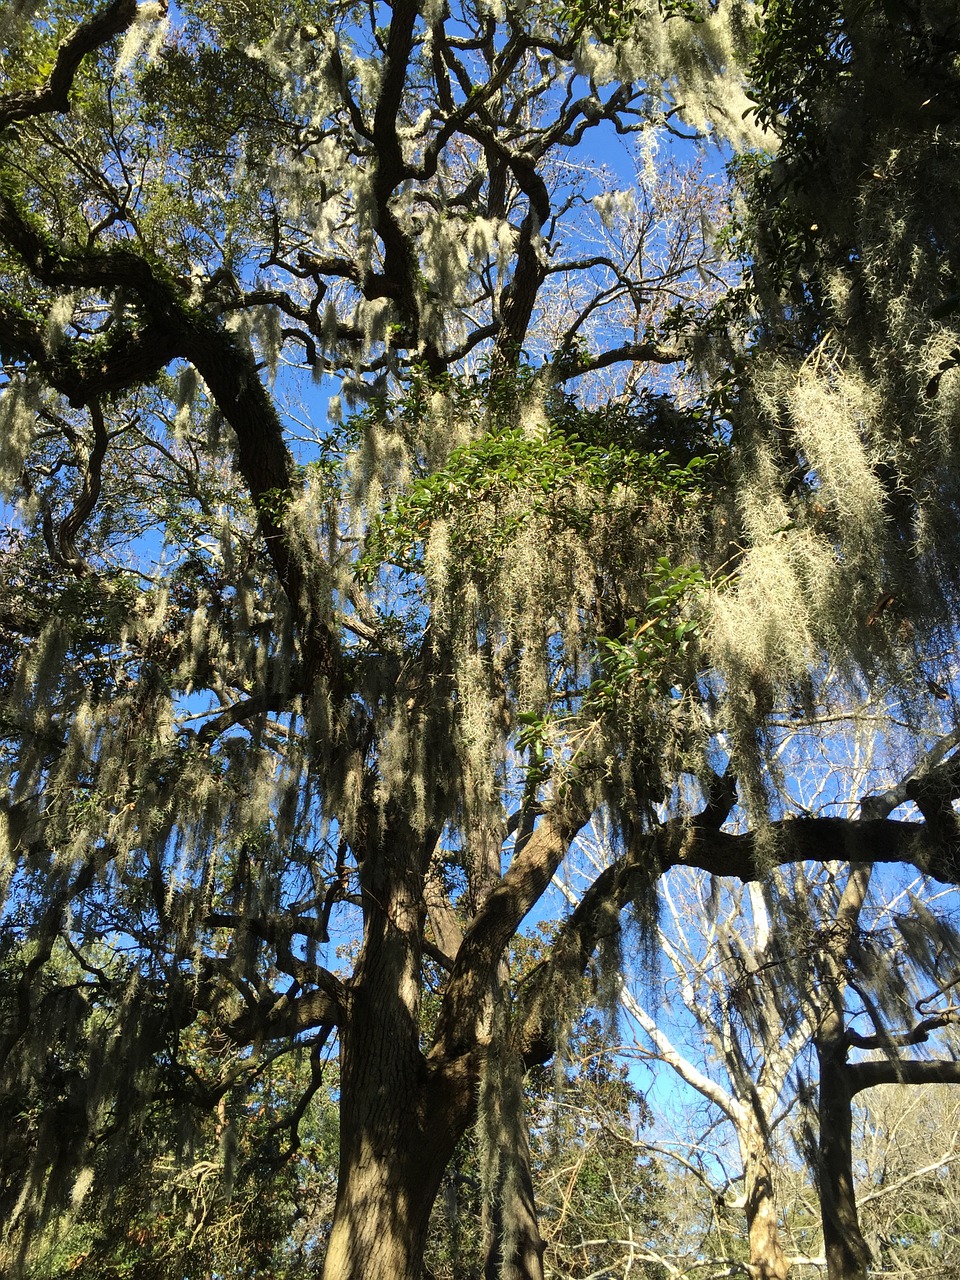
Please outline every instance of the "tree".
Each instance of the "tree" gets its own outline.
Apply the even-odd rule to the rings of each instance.
[[[904,937],[915,943],[896,954],[897,965],[884,964],[875,953],[875,941],[859,921],[871,879],[871,867],[858,863],[850,867],[830,923],[812,956],[818,980],[811,1003],[818,1068],[818,1130],[815,1161],[828,1275],[832,1280],[854,1280],[866,1276],[871,1254],[859,1224],[855,1187],[853,1139],[853,1098],[864,1089],[886,1084],[958,1083],[960,1067],[954,1052],[938,1057],[918,1057],[914,1051],[956,1021],[957,1011],[947,995],[954,979],[942,971],[952,969],[956,943],[949,931],[917,903],[915,917],[903,916],[896,921]],[[881,1055],[854,1062],[848,1060],[852,1048]],[[866,1035],[850,1025],[855,1018],[867,1017],[871,1031]],[[881,983],[875,981],[881,965],[885,971]],[[852,992],[861,1008],[850,1008]],[[917,948],[917,933],[926,935]]]
[[[573,1278],[629,1267],[632,1273],[657,1279],[664,1273],[654,1249],[670,1209],[658,1161],[650,1159],[637,1138],[652,1120],[648,1106],[630,1082],[628,1068],[610,1042],[609,1029],[594,1012],[580,1017],[570,1031],[560,1064],[533,1067],[526,1081],[523,1101],[529,1132],[530,1160],[545,1245],[545,1269],[551,1274]],[[470,1134],[451,1165],[435,1213],[427,1259],[429,1273],[439,1280],[461,1280],[482,1275],[480,1240],[485,1222],[481,1161],[477,1134]],[[487,1273],[495,1280],[500,1270],[487,1259]]]
[[[776,1127],[817,1099],[819,1117],[805,1119],[800,1143],[819,1195],[828,1274],[838,1277],[860,1275],[870,1254],[857,1222],[852,1102],[859,1091],[886,1082],[950,1081],[957,1079],[957,1062],[940,1034],[953,1023],[954,934],[948,920],[938,917],[938,895],[915,876],[907,885],[890,875],[871,877],[870,865],[814,864],[771,873],[765,884],[736,885],[677,868],[661,881],[660,948],[675,997],[673,1018],[651,1016],[628,985],[622,993],[623,1007],[640,1028],[644,1055],[669,1067],[722,1114],[736,1135],[741,1173],[731,1172],[715,1140],[708,1146],[713,1168],[703,1166],[701,1133],[693,1135],[690,1150],[714,1199],[723,1204],[733,1182],[744,1184],[735,1206],[746,1211],[750,1269],[758,1275],[786,1275],[790,1264],[777,1229],[782,1210],[774,1191],[785,1157],[775,1150]],[[785,776],[784,802],[801,813],[826,812],[839,800],[832,788],[846,772],[848,796],[870,789],[860,802],[861,815],[890,813],[954,745],[951,733],[910,765],[905,782],[896,778],[903,765],[894,743],[875,737],[876,719],[859,710],[860,724],[825,723],[819,750],[831,757],[832,773],[803,767],[811,744],[798,732],[796,718],[772,726]],[[642,971],[634,986],[651,985]],[[820,1072],[809,1062],[814,1049]]]
[[[905,1087],[960,1080],[957,1058],[939,1034],[956,1022],[956,1009],[949,997],[955,974],[955,941],[949,923],[938,918],[922,885],[888,885],[864,921],[871,868],[861,866],[798,867],[771,877],[764,890],[751,884],[749,914],[736,890],[698,880],[668,886],[669,934],[663,937],[663,951],[675,973],[674,982],[696,1027],[694,1050],[684,1052],[626,988],[622,1002],[652,1047],[645,1053],[668,1066],[719,1111],[735,1130],[742,1171],[712,1193],[721,1205],[732,1182],[743,1181],[743,1193],[732,1206],[746,1211],[751,1273],[785,1276],[792,1264],[781,1242],[777,1219],[783,1215],[774,1187],[782,1181],[784,1156],[775,1150],[776,1127],[799,1112],[798,1141],[818,1198],[827,1274],[840,1280],[866,1275],[871,1253],[859,1226],[855,1171],[862,1158],[854,1143],[854,1101],[863,1090],[892,1083]],[[709,1150],[716,1169],[727,1171],[714,1143]]]
[[[614,1275],[622,1269],[657,1280],[665,1273],[652,1247],[670,1210],[659,1163],[647,1157],[637,1139],[653,1120],[648,1104],[631,1083],[627,1066],[617,1059],[608,1031],[595,1015],[578,1019],[564,1048],[565,1064],[558,1082],[556,1067],[536,1067],[530,1077],[533,1162],[551,1272],[570,1278],[593,1275],[606,1268]]]
[[[762,726],[777,699],[811,699],[824,652],[843,654],[846,682],[886,661],[898,714],[937,671],[936,631],[953,613],[910,595],[915,670],[895,665],[897,635],[816,590],[829,571],[859,607],[878,587],[903,527],[871,516],[876,563],[823,451],[804,470],[755,411],[759,393],[733,376],[751,354],[756,314],[699,306],[696,270],[710,264],[694,210],[663,297],[629,244],[595,246],[628,199],[590,185],[574,164],[585,138],[710,120],[731,139],[756,138],[734,60],[750,46],[744,5],[602,14],[588,6],[390,5],[183,4],[168,32],[164,5],[16,5],[2,17],[0,241],[4,475],[21,514],[8,542],[2,603],[8,930],[21,958],[0,1053],[9,1080],[56,1055],[72,1030],[40,1021],[61,946],[79,954],[74,1010],[99,1071],[84,1083],[70,1153],[45,1129],[13,1200],[12,1236],[32,1232],[71,1187],[45,1169],[89,1160],[149,1095],[158,1058],[181,1063],[180,1034],[202,1016],[252,1059],[303,1043],[318,1052],[336,1029],[340,1048],[340,1170],[325,1276],[418,1276],[436,1190],[482,1098],[495,1252],[505,1275],[539,1276],[542,1250],[517,1099],[522,1071],[548,1058],[571,1017],[591,955],[615,956],[621,908],[649,905],[657,876],[679,862],[752,880],[774,863],[811,856],[913,861],[955,880],[955,837],[936,805],[919,821],[782,820],[763,785]],[[539,967],[511,992],[505,950],[584,828],[601,811],[616,815],[620,856],[588,886]],[[551,359],[526,359],[549,290],[572,304]],[[322,427],[292,360],[339,385],[341,422]],[[580,384],[605,368],[623,369],[622,398],[592,408]],[[708,379],[671,398],[644,371],[689,363]],[[930,453],[911,493],[919,511],[950,515],[930,479],[942,460]],[[345,975],[325,961],[354,921],[361,938]],[[424,1034],[420,1009],[428,970],[438,987],[434,1025]],[[740,784],[752,829],[724,830]],[[869,498],[883,489],[881,462],[862,450]],[[948,764],[930,778],[944,803],[958,788]]]
[[[137,1101],[116,1089],[93,1149],[71,1151],[71,1140],[83,1142],[84,1081],[103,1067],[90,1023],[110,1015],[106,1008],[83,1018],[83,969],[59,944],[52,957],[38,1012],[59,1033],[39,1075],[23,1073],[17,1092],[4,1096],[3,1190],[5,1211],[14,1215],[25,1172],[54,1132],[67,1203],[34,1240],[25,1259],[26,1274],[34,1280],[63,1275],[113,1280],[231,1272],[238,1276],[302,1274],[305,1261],[315,1260],[332,1211],[336,1172],[335,1067],[303,1054],[275,1053],[257,1062],[228,1042],[209,1018],[201,1017],[181,1033],[176,1060],[156,1061],[149,1083],[131,1070],[130,1086],[143,1090]],[[0,1005],[7,1026],[23,960],[10,950],[3,965]],[[59,1006],[73,1002],[68,1022]]]
[[[772,926],[768,903],[759,884],[749,885],[749,909],[736,889],[722,913],[709,897],[724,895],[723,886],[708,886],[701,878],[670,882],[664,889],[671,937],[662,934],[662,951],[674,971],[682,1005],[695,1021],[698,1039],[706,1055],[720,1065],[725,1081],[683,1052],[626,986],[623,995],[624,1009],[639,1025],[652,1048],[651,1056],[664,1063],[722,1113],[734,1130],[743,1174],[730,1178],[744,1186],[733,1207],[742,1208],[746,1218],[750,1273],[763,1280],[787,1277],[789,1265],[780,1235],[774,1186],[776,1126],[785,1118],[784,1099],[789,1077],[812,1032],[803,1010],[786,983],[765,980],[767,969],[774,967],[782,940]],[[715,1199],[726,1206],[730,1185],[715,1187]]]
[[[947,1086],[928,1085],[905,1089],[887,1085],[860,1096],[857,1116],[858,1196],[861,1220],[879,1269],[894,1276],[951,1276],[957,1274],[955,1210],[956,1192],[957,1128],[956,1124],[957,1090]]]

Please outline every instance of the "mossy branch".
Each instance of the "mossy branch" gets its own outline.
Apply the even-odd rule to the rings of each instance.
[[[754,832],[732,833],[718,829],[711,814],[707,821],[674,821],[649,832],[639,833],[624,854],[600,874],[559,930],[549,954],[525,981],[522,994],[521,1049],[530,1065],[550,1058],[556,1043],[555,992],[564,985],[580,979],[616,913],[638,898],[653,882],[675,866],[695,867],[712,875],[730,877],[746,882],[763,880],[774,866],[814,860],[908,864],[944,883],[960,885],[960,843],[947,844],[928,823],[887,819],[799,818],[773,823],[761,846]]]
[[[34,89],[0,97],[0,130],[13,123],[44,114],[68,112],[70,106],[69,97],[75,76],[83,58],[131,26],[137,15],[137,0],[115,0],[100,13],[78,27],[60,44],[52,71],[42,85]]]
[[[267,548],[311,656],[309,662],[317,674],[322,674],[338,701],[344,695],[344,676],[335,635],[326,623],[322,566],[296,555],[281,521],[287,509],[277,511],[276,494],[294,494],[301,486],[297,469],[287,447],[277,409],[261,381],[253,352],[239,343],[216,319],[189,303],[185,284],[147,255],[131,248],[71,249],[60,246],[19,199],[7,174],[0,181],[0,242],[7,242],[33,277],[47,288],[89,288],[109,294],[119,290],[132,298],[143,320],[139,326],[118,326],[115,334],[101,334],[94,340],[62,342],[56,353],[47,352],[40,327],[21,309],[0,308],[0,348],[8,341],[18,355],[27,355],[39,366],[48,382],[75,405],[84,405],[101,396],[118,393],[148,380],[177,357],[187,360],[200,373],[221,413],[236,433],[238,466],[257,511]]]

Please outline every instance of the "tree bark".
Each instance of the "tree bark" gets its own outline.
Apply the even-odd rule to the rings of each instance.
[[[450,1107],[448,1082],[422,1075],[422,1064],[415,1064],[388,1042],[385,1030],[375,1031],[376,1011],[371,1018],[363,1015],[346,1032],[342,1059],[347,1078],[341,1097],[341,1147],[336,1208],[323,1275],[325,1280],[420,1280],[430,1216],[443,1173],[472,1115],[470,1090],[456,1090],[462,1095],[460,1107]]]
[[[484,1246],[485,1257],[484,1280],[544,1280],[543,1255],[545,1247],[540,1231],[530,1164],[530,1154],[526,1123],[522,1121],[513,1125],[516,1150],[510,1154],[514,1163],[513,1176],[501,1179],[491,1200],[485,1202],[483,1208]],[[509,1250],[509,1256],[504,1260],[504,1247]]]
[[[771,1160],[768,1136],[758,1116],[750,1109],[741,1141],[745,1174],[745,1211],[748,1229],[750,1274],[756,1280],[787,1280],[789,1267],[780,1239],[773,1189]]]
[[[475,1110],[476,1083],[469,1059],[427,1061],[420,1049],[420,961],[425,908],[422,862],[417,850],[386,838],[359,862],[364,896],[364,935],[353,981],[349,984],[347,1015],[341,1024],[340,1149],[337,1202],[323,1275],[326,1280],[422,1280],[422,1261],[431,1211],[446,1167]]]
[[[816,1041],[819,1066],[819,1143],[818,1147],[819,1189],[828,1280],[866,1280],[871,1254],[860,1229],[852,1171],[852,1094],[846,1059],[846,1045],[842,1035],[837,1038]]]
[[[852,1107],[853,1085],[849,1070],[844,999],[847,984],[845,966],[852,950],[871,875],[871,864],[853,864],[838,905],[834,926],[823,954],[824,1006],[814,1038],[819,1067],[819,1096],[818,1183],[828,1280],[866,1280],[871,1254],[860,1230],[852,1168]]]

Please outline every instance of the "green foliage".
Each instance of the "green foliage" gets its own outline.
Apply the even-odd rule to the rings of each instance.
[[[393,555],[390,549],[424,541],[433,520],[454,518],[479,504],[504,507],[502,517],[479,543],[473,530],[467,527],[455,546],[467,566],[480,571],[498,556],[528,518],[539,515],[555,525],[585,531],[593,515],[582,501],[582,488],[596,490],[598,500],[618,486],[627,486],[644,494],[685,502],[700,486],[700,475],[707,462],[697,458],[683,468],[672,465],[661,455],[600,448],[555,431],[533,438],[521,427],[505,429],[454,451],[446,469],[417,481],[382,520],[365,555],[389,558],[408,570],[419,567],[420,559]],[[513,504],[517,497],[523,500],[519,510]]]
[[[257,495],[256,505],[259,512],[273,525],[281,524],[287,513],[293,500],[293,496],[290,490],[274,488]]]
[[[646,5],[635,1],[618,5],[615,10],[594,0],[559,0],[548,8],[548,13],[559,21],[561,27],[575,35],[587,33],[607,45],[615,46],[635,37],[649,15]],[[709,0],[659,0],[658,7],[664,19],[681,19],[696,23],[703,22],[710,8]]]
[[[657,1239],[662,1233],[664,1215],[670,1213],[666,1182],[659,1163],[645,1155],[640,1135],[654,1122],[649,1106],[631,1082],[627,1066],[611,1053],[609,1029],[596,1015],[588,1013],[579,1018],[570,1032],[564,1069],[539,1068],[531,1072],[530,1093],[533,1156],[541,1198],[548,1265],[569,1277],[589,1277],[605,1270],[618,1275],[630,1248],[623,1241]],[[646,1280],[660,1280],[667,1273],[661,1265],[635,1261],[631,1270]]]
[[[585,31],[596,36],[600,41],[611,45],[628,38],[633,34],[643,11],[640,5],[622,5],[615,13],[598,5],[594,0],[562,0],[549,9],[549,13],[576,36]]]
[[[492,568],[526,523],[541,517],[549,528],[587,535],[613,491],[633,493],[638,506],[663,499],[678,513],[698,500],[706,487],[716,455],[690,456],[676,462],[672,453],[643,448],[656,419],[613,408],[596,413],[580,409],[561,396],[548,403],[546,421],[528,426],[496,423],[477,439],[453,449],[442,468],[417,477],[373,526],[358,568],[368,579],[384,559],[408,572],[422,571],[424,545],[435,521],[449,522],[453,533],[452,549],[466,571],[480,573]],[[455,391],[470,404],[484,401],[486,390],[482,384]],[[417,416],[417,399],[402,407],[404,416]],[[480,508],[490,510],[490,520],[476,520]]]
[[[651,593],[646,599],[646,613],[643,619],[628,618],[623,636],[617,638],[599,637],[601,675],[591,686],[587,696],[599,708],[630,696],[638,683],[645,685],[647,693],[657,693],[664,670],[669,670],[699,633],[700,623],[696,617],[682,616],[684,606],[689,607],[691,598],[706,588],[707,581],[702,571],[694,567],[673,567],[665,557],[661,557],[651,577]]]
[[[153,1105],[135,1151],[105,1149],[92,1163],[92,1186],[73,1213],[56,1218],[28,1257],[25,1274],[32,1280],[51,1280],[67,1273],[81,1280],[162,1280],[174,1273],[190,1280],[214,1273],[252,1279],[263,1274],[295,1277],[318,1264],[329,1219],[336,1174],[337,1126],[332,1094],[336,1081],[335,1069],[299,1120],[295,1141],[290,1144],[289,1117],[310,1083],[311,1066],[306,1054],[284,1056],[243,1081],[242,1087],[201,1108],[202,1089],[224,1075],[225,1048],[200,1027],[181,1037],[176,1067],[190,1075],[186,1095],[196,1099],[192,1107],[182,1098],[180,1124],[172,1124],[172,1108],[187,1079],[166,1065],[168,1095]],[[107,1161],[120,1159],[120,1168],[107,1168]]]
[[[835,94],[850,52],[845,33],[842,8],[832,0],[763,0],[762,19],[758,24],[754,58],[751,68],[751,94],[756,98],[758,119],[765,127],[776,127],[791,148],[804,148],[814,153],[818,146],[817,123],[824,96]]]

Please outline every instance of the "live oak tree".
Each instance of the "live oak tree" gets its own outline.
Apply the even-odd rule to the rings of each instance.
[[[818,1070],[816,1139],[808,1132],[808,1143],[816,1176],[829,1280],[851,1280],[868,1275],[871,1253],[860,1227],[854,1169],[857,1153],[853,1146],[853,1101],[866,1090],[895,1083],[905,1087],[960,1082],[960,1065],[953,1045],[940,1039],[957,1021],[957,1009],[950,995],[956,976],[957,943],[953,929],[916,901],[913,912],[894,913],[895,930],[873,930],[861,920],[871,880],[870,865],[856,863],[847,869],[842,891],[835,889],[835,905],[811,952],[812,972],[810,1011]]]
[[[776,702],[831,702],[824,656],[841,657],[845,686],[886,677],[899,714],[916,723],[954,619],[954,582],[923,532],[933,521],[954,540],[949,429],[954,413],[946,311],[912,335],[906,384],[862,355],[902,312],[870,312],[888,280],[878,263],[912,181],[888,158],[891,219],[866,226],[870,251],[827,259],[840,275],[872,262],[861,291],[871,327],[859,347],[805,310],[854,297],[771,272],[762,241],[765,166],[746,161],[742,243],[757,265],[756,284],[707,309],[699,300],[699,269],[716,289],[698,210],[687,208],[670,272],[648,269],[669,230],[640,237],[631,200],[577,166],[592,137],[632,137],[685,122],[743,147],[761,142],[741,84],[756,15],[748,4],[636,6],[614,16],[587,5],[185,3],[178,10],[120,0],[102,5],[14,3],[0,18],[0,232],[3,471],[18,514],[7,541],[2,599],[6,929],[16,956],[0,1058],[10,1088],[60,1067],[82,1032],[89,1070],[72,1088],[71,1141],[42,1109],[3,1134],[4,1202],[13,1251],[65,1197],[81,1205],[101,1151],[133,1134],[169,1063],[190,1094],[182,1037],[202,1017],[233,1047],[203,1092],[212,1106],[241,1090],[282,1046],[340,1044],[340,1171],[326,1277],[418,1276],[433,1200],[459,1138],[482,1110],[484,1188],[503,1274],[539,1276],[541,1250],[520,1101],[520,1073],[554,1052],[594,951],[615,963],[620,909],[649,912],[655,878],[678,861],[750,880],[773,863],[811,856],[911,860],[947,880],[957,878],[949,767],[927,778],[921,821],[784,819],[767,801],[762,725]],[[588,886],[539,967],[511,992],[505,949],[588,823],[612,812],[620,856]],[[776,7],[757,62],[771,144],[785,133],[789,192],[809,137],[781,92],[793,10]],[[907,309],[922,310],[921,281],[945,280],[954,246],[946,201],[924,209]],[[830,65],[813,7],[807,72],[846,93],[862,68]],[[939,130],[918,105],[910,126],[931,167],[941,165]],[[604,369],[622,370],[619,393],[599,407],[581,387]],[[335,390],[329,429],[299,366]],[[340,973],[327,952],[357,924],[359,943]],[[554,351],[544,351],[540,320],[568,306]],[[431,1027],[420,1019],[426,975],[438,993]],[[918,449],[893,428],[912,405]],[[724,830],[739,784],[746,807],[739,828]],[[656,369],[691,375],[670,398]],[[83,977],[58,984],[65,949]]]
[[[513,374],[543,279],[571,273],[545,256],[551,194],[537,162],[605,118],[630,129],[647,89],[619,83],[531,115],[577,47],[548,17],[530,30],[516,16],[506,48],[485,14],[455,20],[396,9],[387,32],[344,10],[309,28],[277,11],[246,30],[216,31],[230,13],[190,15],[156,66],[131,86],[123,69],[152,15],[128,4],[106,7],[55,48],[50,32],[14,22],[10,74],[23,79],[4,99],[9,163],[2,209],[10,291],[2,329],[12,377],[4,401],[9,468],[56,576],[47,582],[27,547],[11,546],[6,623],[11,641],[9,718],[11,902],[26,914],[23,969],[4,1048],[14,1077],[33,1069],[41,987],[62,934],[75,946],[112,936],[129,972],[119,977],[85,954],[77,1017],[96,1016],[100,1038],[73,1152],[99,1146],[151,1087],[148,1071],[200,1012],[218,1019],[228,1040],[253,1046],[247,1073],[278,1039],[340,1031],[342,1180],[327,1265],[330,1273],[415,1272],[437,1183],[474,1106],[499,999],[501,952],[590,810],[574,781],[552,813],[540,812],[550,768],[532,766],[509,833],[507,737],[518,721],[582,696],[584,661],[571,651],[569,688],[547,685],[558,612],[577,633],[594,594],[592,560],[603,554],[602,572],[678,584],[653,558],[655,532],[695,503],[700,469],[687,443],[669,460],[623,421],[578,420],[574,405],[513,389]],[[288,340],[372,406],[296,464],[259,362]],[[10,1187],[10,1219],[28,1228],[63,1182],[42,1177],[58,1132],[41,1118],[23,1189]],[[606,273],[571,329],[566,375],[591,366],[574,339],[601,304],[641,296],[642,272],[591,257],[590,268]],[[347,985],[316,961],[341,900],[360,904],[363,944]],[[429,1054],[423,1052],[418,1015],[424,948],[449,975]],[[444,590],[439,549],[449,501],[472,517],[448,560],[468,572]],[[183,92],[205,64],[220,108],[198,129]],[[485,342],[493,373],[457,388],[445,372]],[[603,358],[674,360],[676,351],[653,341],[623,345]],[[509,550],[507,539],[525,554],[491,584],[485,561]],[[503,605],[525,576],[532,594],[506,619]],[[500,845],[514,839],[513,875],[500,881]],[[526,509],[531,480],[545,491],[541,509]],[[644,760],[625,781],[644,797]],[[106,1001],[118,983],[119,1039]],[[583,198],[573,182],[558,200],[576,207]],[[77,179],[84,192],[67,207],[61,196]],[[418,121],[427,77],[434,109]],[[42,160],[25,170],[26,138]],[[434,601],[429,626],[422,561]],[[108,41],[131,28],[118,55]]]

